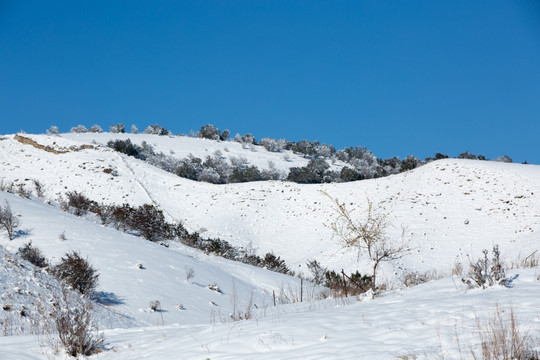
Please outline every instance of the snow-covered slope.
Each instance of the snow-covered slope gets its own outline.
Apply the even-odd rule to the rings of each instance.
[[[367,262],[357,258],[356,253],[343,250],[327,225],[335,216],[331,201],[321,191],[346,202],[351,208],[355,207],[360,218],[369,198],[381,213],[388,213],[391,226],[387,235],[398,240],[404,227],[405,237],[413,251],[399,261],[383,267],[383,275],[391,279],[405,271],[428,271],[449,272],[455,262],[468,263],[468,256],[477,257],[483,249],[499,243],[504,257],[511,259],[526,256],[537,248],[540,229],[540,166],[451,159],[436,161],[409,172],[378,179],[338,184],[302,185],[286,182],[261,182],[225,185],[215,185],[187,180],[155,168],[143,162],[102,147],[94,147],[57,154],[15,141],[11,135],[0,141],[0,173],[4,183],[26,184],[29,189],[33,178],[44,184],[47,198],[56,199],[68,191],[76,190],[99,202],[140,204],[153,203],[160,207],[170,219],[183,222],[188,229],[202,232],[205,236],[221,238],[239,246],[251,246],[262,254],[271,251],[284,258],[296,271],[305,272],[305,261],[315,258],[323,265],[332,268],[368,271]],[[102,143],[119,134],[91,134],[85,135],[70,135],[71,139],[41,135],[25,135],[40,144],[61,150],[81,147],[80,139],[103,137]],[[180,141],[175,152],[186,142],[191,150],[202,142],[222,146],[219,142],[184,137],[176,138],[142,135],[154,139],[156,144]]]
[[[20,215],[22,235],[9,242],[4,232],[0,232],[0,241],[7,250],[13,252],[29,241],[41,250],[51,263],[57,263],[66,252],[74,250],[86,257],[99,274],[98,298],[101,303],[109,305],[115,311],[131,319],[131,325],[149,325],[177,323],[186,324],[208,323],[214,316],[217,321],[230,320],[230,315],[246,309],[250,300],[261,307],[272,303],[272,290],[278,294],[283,286],[297,287],[298,279],[224,259],[206,255],[185,246],[173,243],[167,247],[81,219],[48,205],[0,192],[0,204],[8,200],[14,212]],[[154,312],[149,309],[152,301],[160,301],[162,312]],[[222,293],[208,289],[209,284],[216,284]],[[188,269],[192,269],[194,276],[188,281],[185,276]],[[61,234],[65,235],[65,240],[60,239]]]

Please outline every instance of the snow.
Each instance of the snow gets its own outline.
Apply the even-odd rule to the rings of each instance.
[[[160,151],[184,158],[189,153],[202,158],[219,150],[227,156],[245,156],[250,163],[262,168],[270,160],[280,169],[305,165],[308,160],[291,154],[292,162],[283,161],[283,153],[271,153],[259,147],[255,153],[238,143],[179,137],[106,133],[98,134],[26,135],[36,142],[67,153],[52,153],[15,140],[13,134],[0,138],[0,181],[3,186],[23,184],[30,190],[34,179],[43,184],[45,198],[26,199],[0,191],[0,204],[7,200],[22,221],[21,234],[12,241],[0,230],[0,256],[5,259],[28,241],[41,249],[50,262],[57,262],[67,251],[78,250],[98,271],[100,301],[96,314],[106,339],[105,351],[90,358],[100,359],[168,358],[203,359],[272,359],[363,358],[392,359],[408,356],[419,359],[470,357],[469,347],[477,347],[476,319],[490,315],[497,304],[504,308],[513,307],[531,334],[540,333],[540,316],[537,299],[540,288],[540,268],[510,269],[511,287],[498,286],[484,290],[468,290],[459,277],[450,274],[457,261],[466,268],[469,261],[481,256],[481,250],[499,244],[505,263],[515,264],[538,249],[540,242],[540,166],[451,159],[435,161],[412,171],[379,179],[337,184],[305,185],[278,181],[222,185],[189,181],[102,146],[80,147],[124,137],[138,143],[146,141]],[[357,209],[354,213],[361,218],[368,197],[381,213],[388,213],[392,227],[387,231],[390,239],[399,240],[403,227],[412,251],[399,260],[384,264],[379,277],[391,289],[377,298],[317,298],[321,289],[305,284],[303,303],[282,304],[279,300],[281,291],[298,298],[300,279],[208,255],[172,241],[167,247],[103,226],[90,216],[79,218],[60,210],[55,202],[68,191],[76,190],[99,202],[138,205],[151,202],[162,209],[170,221],[180,221],[190,230],[229,241],[234,246],[250,247],[262,255],[271,251],[283,258],[294,271],[308,275],[305,262],[314,259],[334,270],[369,272],[367,259],[342,248],[328,226],[335,215],[330,201],[323,191]],[[24,295],[50,297],[59,291],[54,279],[35,271],[31,265],[12,267],[3,260],[0,274],[4,294],[18,286]],[[55,353],[46,339],[30,335],[0,337],[0,359],[43,359],[67,356]],[[409,289],[402,285],[403,275],[414,271],[432,274],[436,279]],[[231,315],[246,311],[251,300],[254,305],[251,320],[232,321]],[[18,309],[32,304],[27,296],[8,299]],[[150,311],[150,302],[160,300],[162,311]],[[219,286],[221,294],[207,288],[213,282]],[[194,278],[186,280],[186,269],[193,269]],[[278,297],[278,306],[273,307],[273,291]]]

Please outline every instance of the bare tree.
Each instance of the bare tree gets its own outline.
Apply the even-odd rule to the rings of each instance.
[[[19,227],[20,221],[16,215],[12,213],[11,207],[7,200],[5,202],[5,206],[0,206],[0,226],[4,228],[8,234],[9,240],[13,240],[15,230]]]
[[[401,241],[391,241],[385,232],[389,226],[388,219],[388,213],[378,212],[371,200],[367,199],[367,209],[362,220],[358,220],[354,219],[352,214],[355,209],[348,209],[346,205],[342,202],[323,191],[322,193],[328,197],[333,203],[334,210],[337,216],[332,221],[329,225],[333,232],[340,240],[343,248],[353,249],[357,251],[359,258],[363,253],[367,253],[372,263],[372,289],[376,290],[376,276],[380,263],[399,259],[410,249],[404,238],[405,229],[402,229]]]

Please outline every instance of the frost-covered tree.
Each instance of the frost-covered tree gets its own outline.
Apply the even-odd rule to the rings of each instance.
[[[125,133],[125,128],[124,124],[120,123],[117,123],[119,124],[109,126],[109,129],[111,133]]]
[[[202,126],[200,130],[197,132],[196,136],[200,138],[210,139],[211,140],[219,140],[220,138],[220,133],[218,128],[211,124],[205,124],[207,125]]]
[[[203,168],[203,169],[198,175],[198,180],[200,181],[212,183],[217,184],[221,183],[221,179],[220,175],[215,169],[211,168]]]
[[[88,131],[86,127],[82,125],[77,125],[79,126],[73,127],[70,130],[71,133],[86,133]]]
[[[311,159],[308,164],[304,167],[294,167],[290,168],[287,180],[299,183],[320,183],[324,182],[324,178],[325,174],[329,167],[325,160],[321,159]]]
[[[242,136],[238,134],[234,137],[234,141],[247,145],[252,144],[256,144],[256,140],[254,136],[250,133],[248,133]]]
[[[414,169],[422,165],[423,165],[423,161],[419,159],[412,155],[410,155],[402,161],[400,169],[400,172],[402,172]]]
[[[220,136],[220,140],[223,141],[227,141],[229,139],[230,135],[230,131],[228,129],[224,129],[226,130],[223,130]]]
[[[150,125],[142,132],[145,134],[152,134],[156,135],[165,136],[171,135],[171,132],[165,128],[164,128],[157,124],[153,124],[155,125]]]
[[[46,133],[50,135],[57,135],[59,134],[59,130],[57,126],[52,126],[48,129],[47,129]]]
[[[513,162],[511,158],[507,155],[504,155],[499,157],[495,159],[494,160],[494,161],[499,162],[511,163]]]
[[[98,125],[96,124],[94,125],[88,129],[88,132],[93,133],[99,133],[103,132],[103,129]]]
[[[131,133],[134,134],[138,134],[138,129],[134,124],[132,125],[131,126]]]
[[[6,199],[4,206],[0,206],[0,226],[5,229],[8,235],[9,240],[13,240],[16,229],[20,226],[20,221],[18,217],[13,213],[10,204]]]
[[[267,151],[274,152],[280,152],[284,150],[288,142],[284,139],[280,139],[264,138],[259,141],[259,145],[263,146]]]

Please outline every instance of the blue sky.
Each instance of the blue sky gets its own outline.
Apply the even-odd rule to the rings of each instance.
[[[53,124],[66,132],[73,126],[98,124],[104,128],[118,122],[142,128],[157,123],[176,133],[187,133],[207,123],[242,134],[250,132],[257,137],[317,140],[339,147],[365,146],[379,157],[416,155],[421,158],[440,152],[455,155],[466,150],[492,158],[506,154],[518,162],[540,163],[540,2],[531,1],[108,1],[0,1],[0,133],[23,131],[42,133]]]

